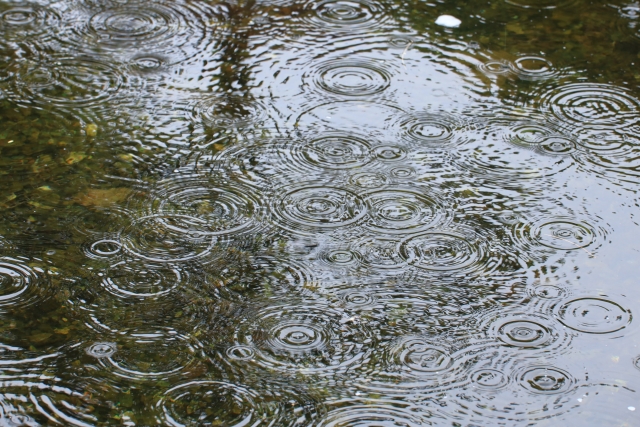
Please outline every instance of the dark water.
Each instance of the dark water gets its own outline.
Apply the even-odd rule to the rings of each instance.
[[[0,424],[6,426],[65,425],[276,426],[640,426],[639,270],[640,100],[640,3],[622,1],[510,0],[454,2],[346,0],[298,1],[175,1],[77,0],[24,2],[3,0],[0,5]],[[435,24],[442,14],[460,19],[458,28]]]

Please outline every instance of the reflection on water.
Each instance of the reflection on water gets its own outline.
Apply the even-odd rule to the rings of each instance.
[[[620,0],[599,4],[576,0],[510,0],[437,3],[355,0],[296,1],[134,0],[4,0],[0,2],[0,404],[0,425],[345,426],[640,425],[636,394],[640,389],[640,350],[637,345],[639,223],[637,194],[640,174],[639,4]],[[448,14],[462,21],[458,27],[437,25],[435,20]]]

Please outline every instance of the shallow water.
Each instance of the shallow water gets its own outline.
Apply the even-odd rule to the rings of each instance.
[[[640,4],[620,1],[596,4],[580,0],[513,0],[427,3],[359,0],[245,2],[86,0],[4,1],[0,2],[0,418],[2,425],[336,426],[640,426],[640,349],[638,343],[640,228],[638,221],[640,166]],[[462,20],[456,29],[434,24],[442,14]]]

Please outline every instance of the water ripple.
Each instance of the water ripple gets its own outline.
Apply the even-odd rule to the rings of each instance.
[[[544,365],[546,366],[534,366],[523,368],[518,376],[519,384],[528,391],[535,394],[551,395],[552,394],[563,394],[575,387],[576,380],[567,372],[559,368]]]
[[[182,262],[204,257],[210,254],[213,246],[216,241],[215,237],[206,233],[207,222],[203,220],[195,222],[193,217],[181,215],[152,215],[136,219],[123,233],[122,242],[125,249],[134,256],[154,262]]]
[[[255,317],[242,323],[236,333],[236,346],[242,345],[252,347],[255,352],[254,362],[265,368],[311,374],[325,374],[345,371],[363,363],[369,358],[375,340],[366,325],[356,322],[346,320],[341,312],[327,307],[308,305],[288,306],[273,306],[256,313]]]
[[[542,57],[534,56],[522,56],[515,60],[512,67],[518,77],[525,80],[537,81],[538,80],[552,79],[558,76],[559,72],[550,61]]]
[[[130,1],[124,4],[117,2],[113,4],[83,5],[68,15],[76,17],[67,31],[63,32],[59,42],[64,46],[78,50],[97,49],[115,56],[120,55],[127,56],[162,52],[171,64],[198,55],[204,47],[210,49],[208,36],[217,24],[220,16],[220,11],[203,3],[159,2]]]
[[[180,217],[184,225],[173,224],[186,234],[198,232],[213,236],[243,233],[254,230],[262,225],[264,218],[263,198],[268,194],[265,187],[260,195],[256,194],[253,190],[242,185],[231,182],[223,177],[215,176],[203,176],[195,174],[182,174],[169,179],[161,181],[157,184],[149,202],[155,207],[155,211],[164,215],[175,215]]]
[[[291,231],[304,233],[315,230],[323,230],[328,231],[356,223],[366,215],[366,206],[360,197],[348,190],[326,186],[320,186],[314,183],[300,185],[279,197],[272,206],[272,211],[274,218],[282,227]]]
[[[312,72],[312,80],[317,87],[322,90],[335,95],[354,97],[359,96],[369,96],[378,94],[386,90],[389,86],[391,82],[391,74],[384,66],[383,62],[379,61],[360,59],[336,59],[323,62]]]
[[[524,125],[520,123],[510,123],[501,119],[491,120],[487,122],[478,122],[478,131],[471,131],[468,136],[469,142],[453,153],[454,161],[460,168],[468,170],[479,178],[510,185],[514,179],[518,180],[539,178],[555,175],[573,166],[575,162],[569,155],[574,149],[575,145],[570,139],[556,133],[551,129],[546,129],[540,125]],[[552,137],[556,139],[546,139]]]
[[[422,147],[433,147],[437,148],[441,147],[454,146],[465,142],[464,134],[461,130],[465,127],[465,122],[454,115],[443,113],[429,113],[425,112],[409,116],[403,119],[399,124],[403,131],[403,138],[410,142],[417,143]]]
[[[110,269],[101,273],[102,277],[101,284],[107,291],[116,296],[123,298],[155,298],[170,293],[186,281],[188,277],[185,271],[174,267],[158,267],[133,262],[129,262],[124,265],[117,265]]]
[[[17,2],[16,6],[0,9],[0,32],[5,40],[21,42],[26,40],[41,43],[49,39],[60,29],[61,21],[61,17],[55,10],[43,7],[34,3],[33,4]]]
[[[56,59],[49,63],[40,63],[26,64],[16,76],[13,82],[11,96],[15,97],[18,103],[27,99],[44,108],[58,107],[74,113],[76,108],[104,108],[106,103],[113,101],[118,96],[123,95],[123,89],[129,86],[129,82],[121,72],[109,62],[98,57],[65,57]]]
[[[422,191],[420,192],[404,188],[392,188],[366,193],[365,200],[368,207],[368,219],[364,225],[373,231],[391,234],[412,233],[439,225],[443,225],[446,221],[446,211],[436,195]]]
[[[463,272],[468,273],[480,270],[484,270],[486,261],[485,256],[486,250],[483,244],[475,238],[470,239],[467,235],[455,232],[441,231],[434,231],[419,234],[411,237],[402,242],[400,249],[402,256],[410,264],[421,269],[443,272]]]
[[[593,252],[606,236],[607,232],[600,227],[595,227],[588,223],[571,217],[557,216],[550,216],[535,220],[523,222],[515,225],[513,229],[514,237],[518,246],[531,255],[544,249],[571,251],[583,251],[591,256]]]
[[[560,121],[576,128],[584,127],[594,129],[618,129],[637,124],[640,110],[640,101],[623,87],[604,84],[590,83],[571,83],[553,89],[541,96],[539,107],[544,110],[548,110]]]
[[[169,380],[183,376],[190,366],[196,363],[196,354],[197,348],[189,337],[182,335],[171,329],[144,327],[126,331],[122,332],[127,336],[117,338],[117,351],[106,351],[110,354],[98,356],[98,363],[117,377],[135,381],[154,380]]]
[[[369,400],[365,403],[354,402],[347,406],[342,406],[329,412],[317,425],[319,427],[361,427],[370,426],[401,427],[412,427],[432,424],[428,413],[423,413],[408,405],[399,403],[392,401],[387,402],[383,401]]]
[[[534,350],[541,350],[546,353],[560,354],[570,347],[571,336],[561,326],[551,319],[543,315],[538,314],[516,313],[494,313],[486,319],[491,319],[491,325],[487,327],[487,336],[494,337],[508,347],[526,350],[527,353],[521,353],[521,357],[531,353]]]
[[[329,132],[311,137],[307,137],[300,141],[294,141],[294,144],[287,144],[277,151],[287,166],[303,174],[308,173],[309,168],[335,170],[341,170],[361,167],[368,163],[372,160],[371,146],[366,137],[346,132]]]
[[[252,128],[259,128],[264,127],[267,122],[269,115],[267,108],[260,100],[251,98],[246,98],[230,95],[228,96],[214,96],[202,97],[191,109],[192,118],[196,122],[201,121],[209,130],[214,131],[222,129],[230,129],[234,130]]]
[[[608,334],[620,331],[629,326],[632,320],[632,316],[631,311],[618,303],[606,297],[602,296],[600,297],[580,297],[569,300],[558,305],[555,313],[559,321],[564,325],[579,332],[594,334]]]
[[[237,427],[260,424],[262,419],[270,415],[265,407],[262,407],[260,395],[254,391],[237,384],[214,381],[192,381],[172,388],[167,391],[164,398],[158,404],[163,412],[165,422],[169,425],[177,427],[207,423],[214,425],[214,423],[231,427]]]
[[[305,8],[309,12],[307,20],[309,24],[325,29],[351,31],[381,27],[388,17],[385,11],[380,4],[365,0],[321,0],[308,2]]]
[[[49,291],[51,286],[50,280],[43,269],[37,266],[39,262],[32,260],[20,258],[0,257],[0,308],[5,309],[20,307],[33,304],[38,302],[45,298]]]
[[[261,387],[254,389],[242,384],[232,382],[202,380],[186,382],[167,390],[155,406],[162,411],[161,418],[163,424],[178,427],[189,425],[216,425],[232,427],[257,426],[266,423],[286,427],[292,427],[300,425],[308,425],[322,413],[321,405],[312,397],[302,391],[283,384],[257,384]],[[278,390],[273,392],[268,390]]]

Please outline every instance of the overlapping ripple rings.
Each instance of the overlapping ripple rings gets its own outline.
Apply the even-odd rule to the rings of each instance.
[[[540,108],[548,110],[561,121],[571,126],[598,129],[619,129],[637,124],[640,108],[640,102],[624,88],[605,84],[585,83],[573,83],[560,86],[543,95],[540,101]]]
[[[35,42],[41,42],[45,41],[51,37],[53,32],[59,29],[61,18],[55,10],[41,6],[36,3],[19,3],[14,7],[4,8],[0,8],[0,30],[5,40],[18,41],[23,41],[27,40]]]
[[[366,205],[358,195],[346,189],[336,188],[309,183],[301,185],[283,194],[272,206],[272,212],[274,216],[274,220],[284,228],[292,231],[305,232],[312,230],[324,230],[328,231],[355,223],[366,215]]]
[[[485,251],[481,242],[476,241],[463,234],[457,232],[433,231],[416,235],[404,240],[400,248],[400,254],[412,265],[419,268],[433,271],[468,272],[483,268],[482,264],[485,260]]]
[[[270,415],[259,394],[249,388],[236,384],[218,381],[192,381],[177,386],[170,389],[165,393],[165,397],[157,404],[163,410],[164,420],[168,425],[175,426],[196,425],[206,423],[237,427],[259,424],[261,419]]]
[[[255,351],[254,362],[265,368],[311,374],[327,374],[343,372],[365,362],[371,353],[374,343],[374,338],[366,325],[355,321],[349,321],[338,311],[330,308],[301,305],[297,306],[273,306],[259,312],[253,320],[249,320],[241,324],[236,334],[237,339],[236,346],[241,345],[251,347]]]
[[[351,97],[362,96],[371,96],[385,91],[390,86],[391,76],[384,66],[375,61],[367,60],[340,59],[326,61],[318,66],[313,75],[313,82],[318,88],[331,94]]]
[[[204,220],[197,222],[194,227],[194,217],[179,215],[152,215],[136,219],[124,232],[122,240],[125,249],[134,256],[153,262],[183,262],[204,257],[210,253],[216,239],[205,231],[208,225]]]
[[[322,0],[307,2],[306,9],[312,13],[306,14],[308,22],[320,28],[326,28],[334,30],[341,30],[350,31],[380,26],[389,18],[379,3],[372,2],[368,0]]]
[[[178,178],[166,180],[158,183],[156,192],[153,196],[157,212],[167,215],[179,215],[184,225],[174,224],[178,228],[185,227],[181,230],[188,234],[198,232],[210,235],[218,235],[247,232],[260,226],[265,214],[260,197],[251,189],[239,184],[232,184],[221,186],[216,182],[215,178],[196,175],[183,175]]]
[[[155,298],[172,292],[188,279],[186,273],[175,267],[155,267],[152,265],[143,266],[134,262],[130,262],[124,265],[119,265],[103,273],[102,284],[110,293],[122,298]]]
[[[524,125],[520,123],[511,123],[497,119],[490,119],[474,124],[479,130],[471,131],[468,137],[471,141],[461,147],[453,154],[455,161],[460,168],[468,170],[475,175],[489,181],[502,183],[507,186],[513,180],[525,180],[553,176],[572,167],[575,162],[569,155],[576,145],[569,139],[560,134],[556,134],[553,129],[545,128],[539,125]],[[556,157],[561,155],[567,156],[560,160]],[[545,138],[557,138],[551,140]]]
[[[129,1],[124,4],[117,2],[113,4],[83,5],[77,10],[69,13],[78,16],[68,30],[60,36],[60,43],[82,50],[94,46],[117,57],[143,53],[162,52],[169,63],[175,63],[199,54],[199,49],[206,46],[207,35],[212,29],[208,27],[217,22],[216,10],[202,3]]]
[[[379,402],[374,401],[365,403],[355,402],[351,405],[338,408],[330,411],[317,425],[324,427],[356,427],[377,426],[400,427],[411,427],[423,425],[430,423],[426,413],[421,414],[420,411],[414,409],[407,405],[401,405],[391,401],[387,402],[383,401]]]
[[[7,257],[0,257],[0,310],[4,308],[13,308],[32,304],[37,302],[47,295],[50,285],[50,281],[42,268],[30,266],[32,260]]]
[[[97,358],[99,363],[117,377],[132,381],[161,380],[166,381],[183,376],[190,366],[195,363],[195,348],[188,337],[182,335],[171,329],[143,328],[123,332],[128,336],[118,339],[117,351],[103,350],[104,354]]]
[[[507,313],[501,314],[494,313],[492,323],[487,329],[487,334],[496,338],[504,345],[512,348],[523,349],[530,353],[534,350],[542,350],[546,353],[560,354],[570,347],[570,336],[563,327],[552,319],[540,314],[512,313]]]
[[[96,107],[120,93],[125,86],[125,78],[118,69],[114,67],[106,61],[98,58],[74,58],[65,57],[56,60],[54,64],[44,64],[36,63],[27,65],[25,70],[19,74],[13,86],[14,96],[18,99],[31,99],[43,106],[53,105],[66,108],[89,107]]]
[[[292,153],[296,162],[302,163],[305,168],[311,167],[331,169],[348,169],[363,166],[372,160],[372,154],[370,144],[365,138],[345,133],[330,133],[310,139],[308,142],[304,143]]]
[[[463,131],[464,121],[454,115],[443,113],[420,113],[404,118],[399,124],[403,131],[403,138],[410,142],[420,144],[421,147],[433,147],[435,148],[453,146],[465,142]]]
[[[365,226],[372,230],[391,234],[410,233],[441,225],[446,222],[445,210],[440,202],[428,193],[402,188],[391,188],[367,193],[365,200],[368,207],[368,219]]]
[[[588,223],[571,217],[557,216],[550,216],[531,221],[526,221],[515,225],[513,230],[516,243],[524,248],[532,255],[537,251],[544,249],[571,251],[582,251],[591,255],[598,245],[607,234],[606,230],[600,227],[595,227]]]
[[[224,129],[243,129],[252,127],[257,128],[264,126],[269,116],[267,109],[258,99],[247,99],[232,95],[227,96],[207,96],[195,103],[192,109],[192,116],[195,122],[200,121],[208,128],[213,130]]]

